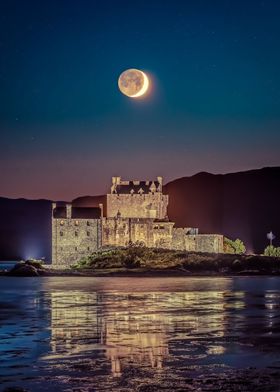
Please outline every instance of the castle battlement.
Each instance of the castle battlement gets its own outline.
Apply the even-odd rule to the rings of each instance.
[[[142,181],[136,180],[124,181],[119,177],[112,177],[111,193],[106,195],[107,201],[107,217],[112,218],[118,216],[126,218],[142,218],[161,219],[165,219],[167,215],[168,195],[164,195],[162,192],[162,177],[157,177],[157,179],[153,181],[148,180]]]
[[[162,193],[162,181],[163,181],[162,177],[157,177],[157,179],[153,181],[147,180],[143,181],[137,180],[122,180],[121,177],[112,177],[111,194],[131,194],[129,195],[161,193]]]

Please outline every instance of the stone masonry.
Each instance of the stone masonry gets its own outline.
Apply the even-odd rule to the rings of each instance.
[[[170,222],[167,215],[168,195],[162,194],[162,177],[157,177],[156,181],[124,181],[119,177],[112,177],[111,192],[106,195],[106,210],[103,217],[103,206],[101,205],[97,208],[74,207],[70,204],[60,206],[53,202],[52,225],[52,262],[54,266],[68,266],[75,263],[80,259],[103,247],[111,247],[126,246],[132,243],[140,243],[148,247],[153,247],[187,251],[223,253],[223,236],[219,234],[198,234],[198,228],[176,228],[174,222]]]
[[[140,218],[163,219],[167,217],[168,195],[164,195],[162,192],[162,177],[157,177],[157,181],[122,181],[120,177],[113,177],[112,180],[111,193],[107,195],[107,212],[106,216],[109,218],[113,218],[119,215],[124,218]]]
[[[84,256],[88,255],[100,248],[102,246],[101,217],[101,209],[81,208],[72,208],[71,203],[61,207],[53,203],[52,230],[52,264],[55,266],[69,266]]]

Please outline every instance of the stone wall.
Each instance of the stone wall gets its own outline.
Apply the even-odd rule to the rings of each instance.
[[[102,235],[103,241],[103,246],[127,246],[130,241],[130,223],[128,219],[123,219],[121,218],[117,219],[113,219],[103,218],[102,228],[103,236]]]
[[[215,234],[199,234],[195,235],[186,235],[185,240],[185,250],[188,251],[202,252],[217,253],[222,253],[224,252],[223,247],[223,235]]]
[[[126,246],[130,243],[140,243],[149,247],[153,247],[170,248],[172,245],[172,230],[174,223],[172,222],[156,222],[152,219],[128,218],[118,218],[103,218],[103,246]]]
[[[90,254],[99,248],[100,248],[102,239],[101,226],[101,219],[73,219],[69,218],[61,219],[52,218],[52,263],[54,266],[59,265],[69,265],[73,264],[83,257]]]
[[[179,250],[185,250],[186,245],[185,240],[185,238],[187,234],[187,229],[185,228],[174,228],[172,232],[172,249]]]
[[[164,195],[160,192],[154,192],[156,193],[142,194],[107,194],[106,203],[107,201],[107,211],[106,216],[110,218],[116,217],[120,212],[121,218],[143,218],[164,219],[167,215],[168,195]]]
[[[105,219],[101,209],[100,215],[89,215],[91,211],[85,211],[87,215],[94,219],[76,219],[73,213],[71,204],[67,204],[63,214],[63,219],[54,214],[56,206],[55,202],[53,206],[52,229],[52,262],[54,267],[73,264],[83,257],[90,254],[103,246],[126,246],[132,243],[140,243],[148,247],[162,248],[186,251],[209,252],[223,253],[223,236],[212,234],[198,234],[198,229],[190,228],[174,228],[174,222],[169,222],[167,218],[168,195],[162,195],[162,178],[158,176],[157,181],[122,181],[120,177],[113,177],[112,181],[111,194],[106,194],[106,202]],[[60,212],[58,207],[56,213]]]

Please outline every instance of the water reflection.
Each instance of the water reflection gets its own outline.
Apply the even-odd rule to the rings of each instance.
[[[104,350],[105,355],[110,361],[113,375],[120,376],[126,363],[142,364],[159,369],[163,368],[165,359],[174,354],[169,352],[169,340],[186,340],[204,336],[219,338],[223,337],[227,322],[225,310],[226,306],[224,294],[209,291],[201,293],[184,293],[180,292],[168,293],[125,293],[118,292],[85,293],[64,291],[51,293],[51,352],[47,357],[77,355],[84,355],[95,349]],[[218,347],[209,347],[208,354],[222,354],[226,349]],[[196,347],[191,351],[198,351]]]
[[[11,380],[7,376],[23,381],[24,377],[43,377],[45,381],[53,377],[60,386],[62,382],[61,376],[66,376],[74,382],[79,382],[81,375],[85,378],[83,382],[92,382],[92,377],[105,390],[112,387],[113,379],[118,380],[129,373],[131,383],[145,377],[157,377],[158,382],[174,378],[178,380],[186,370],[211,368],[212,373],[224,368],[279,366],[279,342],[280,292],[265,281],[246,290],[246,280],[222,279],[218,280],[189,278],[180,280],[142,279],[137,280],[121,279],[117,281],[110,279],[71,281],[67,282],[50,279],[43,281],[31,290],[27,285],[25,291],[6,289],[1,298],[18,303],[19,313],[9,312],[0,327],[1,346],[4,350],[0,354],[0,360],[6,359],[6,367],[2,375],[7,386]],[[18,372],[19,367],[29,368],[23,373]]]

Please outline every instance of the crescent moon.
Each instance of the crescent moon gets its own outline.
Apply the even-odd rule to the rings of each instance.
[[[140,71],[142,75],[144,80],[143,83],[143,85],[140,91],[137,93],[133,95],[131,95],[132,98],[136,98],[141,96],[145,94],[147,92],[149,85],[149,80],[147,76],[144,72]]]

